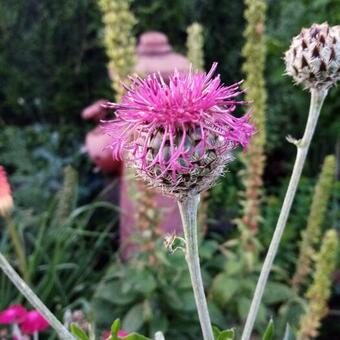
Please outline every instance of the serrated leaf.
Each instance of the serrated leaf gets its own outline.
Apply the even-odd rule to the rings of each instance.
[[[235,336],[235,333],[233,329],[228,329],[230,330],[225,330],[221,332],[220,333],[217,339],[218,340],[233,340]]]
[[[142,326],[144,322],[144,304],[142,303],[138,303],[140,304],[135,305],[129,310],[125,316],[122,321],[122,329],[126,330],[127,331],[138,331]]]
[[[295,340],[296,338],[289,324],[287,324],[285,329],[285,333],[283,339],[284,340]]]
[[[274,331],[274,324],[272,318],[269,322],[267,327],[262,338],[262,340],[271,340],[273,339]]]
[[[89,340],[89,339],[85,332],[81,329],[75,324],[71,324],[70,328],[71,332],[76,338],[78,340]]]

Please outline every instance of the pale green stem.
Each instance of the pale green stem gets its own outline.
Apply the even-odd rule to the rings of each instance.
[[[292,174],[280,214],[267,254],[259,277],[247,319],[245,325],[241,340],[249,340],[256,318],[269,275],[278,249],[281,238],[285,228],[292,204],[298,185],[309,148],[317,123],[320,112],[325,98],[327,94],[327,90],[321,90],[311,89],[311,100],[308,118],[304,134],[302,139],[298,141],[290,140],[291,142],[297,146],[297,154]]]
[[[212,328],[206,299],[202,279],[199,260],[197,229],[197,212],[200,196],[196,194],[196,196],[186,198],[185,200],[178,202],[180,212],[181,216],[186,244],[186,253],[185,257],[188,265],[194,294],[199,317],[204,340],[214,340],[213,332]]]
[[[27,266],[26,259],[25,251],[23,243],[20,238],[17,232],[16,228],[10,215],[5,213],[4,217],[9,235],[15,252],[17,257],[18,265],[25,281],[29,283],[29,274]]]
[[[21,278],[12,267],[5,257],[0,253],[0,267],[2,270],[17,288],[26,298],[31,304],[35,308],[39,311],[44,318],[48,321],[49,325],[55,329],[61,339],[66,340],[76,340],[69,332],[41,301],[29,287]]]

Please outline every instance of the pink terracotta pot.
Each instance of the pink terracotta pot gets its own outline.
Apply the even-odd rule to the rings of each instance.
[[[113,160],[112,156],[111,151],[108,147],[110,141],[110,137],[108,135],[104,134],[100,126],[97,127],[87,133],[85,143],[87,152],[90,158],[102,172],[110,174],[120,174],[122,166],[122,162]]]

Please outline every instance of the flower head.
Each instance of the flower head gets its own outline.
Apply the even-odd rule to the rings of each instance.
[[[17,304],[14,304],[9,307],[1,312],[0,313],[0,324],[13,324],[22,322],[25,318],[27,314],[27,310],[21,305]]]
[[[20,326],[20,327],[22,331],[23,332],[27,334],[32,334],[43,331],[49,327],[48,323],[38,311],[34,310],[32,310],[27,313],[25,317]]]
[[[331,27],[326,23],[321,24],[314,24],[309,28],[303,28],[299,35],[293,38],[290,48],[285,54],[286,69],[287,73],[293,77],[297,84],[301,83],[307,88],[323,88],[327,89],[335,84],[340,78],[340,26],[335,26]]]
[[[120,159],[125,151],[129,163],[135,167],[138,175],[154,186],[162,188],[165,193],[181,197],[199,193],[212,185],[223,171],[225,164],[232,160],[231,151],[240,145],[246,147],[251,136],[254,132],[254,128],[249,122],[250,114],[238,118],[232,115],[237,106],[245,103],[234,99],[243,92],[239,88],[240,82],[227,87],[222,84],[219,76],[213,77],[217,66],[216,62],[208,73],[190,71],[186,73],[174,72],[167,84],[159,74],[153,74],[144,79],[137,77],[131,79],[131,85],[126,87],[127,91],[120,104],[108,103],[107,107],[116,109],[116,119],[105,123],[104,129],[113,138],[110,145],[115,159]]]
[[[4,216],[6,214],[13,208],[13,199],[11,194],[11,190],[7,177],[5,169],[0,165],[0,215]]]

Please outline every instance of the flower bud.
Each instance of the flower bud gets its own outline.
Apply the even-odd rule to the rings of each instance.
[[[340,78],[340,26],[335,26],[331,27],[326,23],[321,24],[314,24],[309,28],[303,28],[299,35],[293,38],[290,48],[285,54],[286,72],[293,77],[297,84],[301,83],[308,89],[316,88],[319,89],[327,89],[335,84]]]
[[[11,194],[11,190],[7,177],[6,173],[3,167],[1,165],[0,167],[0,215],[3,216],[7,215],[13,207],[13,199]]]

